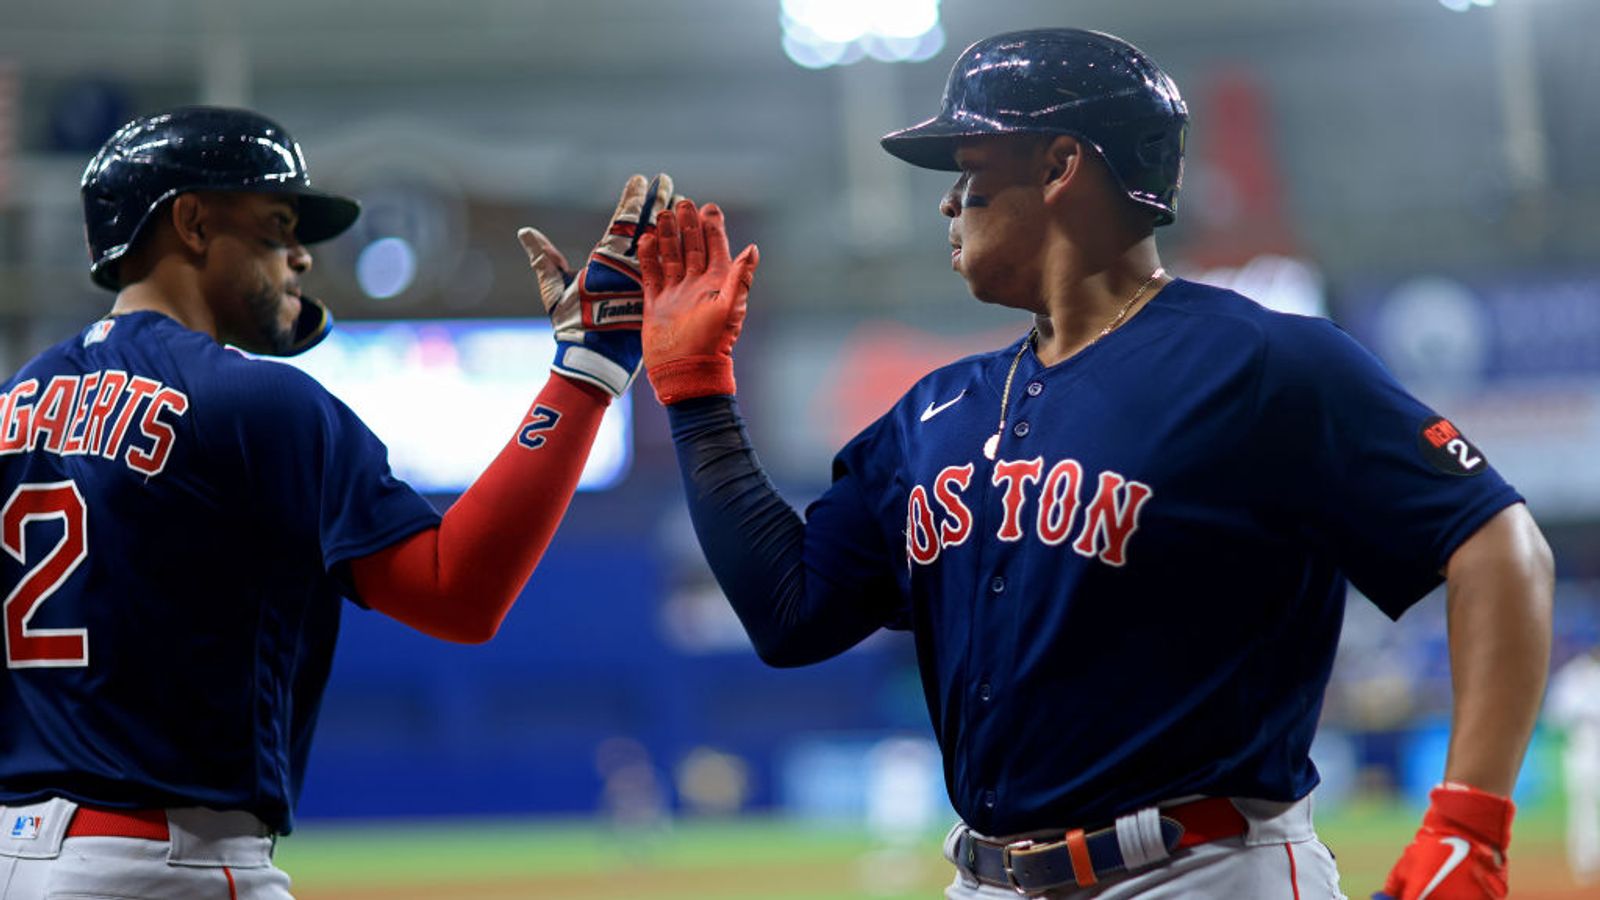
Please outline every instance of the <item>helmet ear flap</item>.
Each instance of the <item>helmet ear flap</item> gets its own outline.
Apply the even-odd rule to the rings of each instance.
[[[1181,136],[1173,133],[1182,129],[1163,127],[1157,130],[1147,132],[1135,142],[1135,155],[1140,165],[1152,168],[1161,168],[1167,165],[1176,157],[1181,155]]]
[[[1163,162],[1165,155],[1165,135],[1160,133],[1147,133],[1136,145],[1136,157],[1142,165],[1151,166],[1158,166]]]

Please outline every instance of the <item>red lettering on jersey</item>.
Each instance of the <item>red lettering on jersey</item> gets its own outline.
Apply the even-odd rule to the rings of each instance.
[[[1424,437],[1436,448],[1442,447],[1450,441],[1460,436],[1458,429],[1449,421],[1443,419],[1423,431]]]
[[[1126,543],[1138,527],[1138,517],[1141,506],[1154,494],[1149,485],[1125,479],[1115,472],[1105,471],[1100,474],[1098,489],[1087,510],[1083,531],[1073,549],[1083,556],[1092,557],[1097,555],[1106,564],[1121,567],[1125,562]],[[1124,500],[1119,504],[1116,493],[1125,486]],[[1104,547],[1099,546],[1104,536]]]
[[[21,484],[0,509],[0,546],[13,558],[25,564],[28,558],[28,525],[33,521],[59,519],[63,523],[57,542],[18,582],[4,602],[6,668],[87,666],[88,662],[87,629],[29,628],[41,605],[70,577],[88,555],[85,502],[74,481]]]
[[[79,376],[63,376],[52,378],[35,406],[32,437],[27,446],[38,450],[41,436],[45,436],[44,449],[60,454],[73,406],[73,402],[79,386]]]
[[[9,394],[9,408],[6,414],[3,430],[0,430],[0,453],[13,453],[25,450],[31,437],[32,405],[24,402],[27,398],[37,394],[38,380],[30,378],[17,384]]]
[[[189,408],[189,400],[185,394],[170,388],[162,388],[151,401],[140,424],[140,431],[154,442],[149,451],[129,446],[125,460],[129,467],[148,476],[154,476],[162,471],[169,455],[176,435],[171,426],[157,418],[165,407],[172,409],[177,416],[182,416]]]
[[[1080,503],[1079,492],[1083,474],[1081,465],[1076,460],[1066,459],[1055,464],[1045,478],[1040,495],[1037,527],[1040,539],[1048,545],[1058,545],[1066,539],[1072,529]]]
[[[101,372],[93,372],[82,376],[82,386],[77,397],[61,449],[63,455],[85,453],[85,433],[84,426],[96,388],[101,376]]]
[[[146,397],[161,387],[159,382],[140,376],[136,376],[131,379],[127,388],[127,400],[106,442],[101,455],[109,459],[117,459],[122,442],[138,408]]]
[[[934,494],[947,516],[939,525],[939,538],[942,549],[963,543],[971,534],[974,516],[956,491],[968,488],[975,470],[972,463],[961,466],[950,466],[941,471],[934,481]]]
[[[119,370],[107,370],[101,373],[99,388],[94,398],[85,429],[85,446],[88,453],[100,455],[105,422],[120,398],[128,380],[127,374]]]
[[[1003,521],[996,535],[1000,540],[1017,541],[1024,535],[1020,525],[1021,508],[1025,498],[1024,494],[1026,482],[1039,480],[1043,470],[1043,457],[1036,457],[1030,460],[1003,460],[996,463],[992,476],[992,485],[999,486],[1005,481],[1005,493],[1003,499]]]
[[[939,554],[937,536],[926,490],[922,485],[917,485],[911,490],[908,502],[908,518],[906,534],[908,556],[914,561],[924,565],[931,564]]]
[[[12,399],[12,392],[0,392],[0,437],[3,437],[4,427],[9,416]],[[0,442],[0,453],[5,452],[3,442]]]

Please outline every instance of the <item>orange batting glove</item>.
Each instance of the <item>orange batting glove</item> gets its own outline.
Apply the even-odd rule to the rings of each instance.
[[[1417,834],[1387,878],[1383,891],[1373,895],[1375,900],[1498,900],[1508,895],[1507,853],[1515,807],[1510,799],[1457,783],[1448,782],[1430,791],[1430,805]]]
[[[672,210],[663,210],[658,217],[656,233],[643,236],[638,247],[644,296],[643,354],[647,375],[663,406],[698,397],[735,393],[732,348],[740,333],[760,252],[753,243],[731,260],[722,211],[713,203],[697,209],[691,201],[681,199]]]

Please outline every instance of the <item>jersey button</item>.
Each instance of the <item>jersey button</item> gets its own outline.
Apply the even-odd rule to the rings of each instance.
[[[1002,593],[1005,589],[1006,583],[1003,577],[998,575],[993,577],[990,583],[990,588],[993,593],[997,594]]]
[[[983,803],[986,808],[993,809],[996,804],[996,793],[992,790],[986,790],[983,795]]]
[[[1039,396],[1045,388],[1041,382],[1035,381],[1029,383],[1026,387],[1026,392],[1028,396],[1035,397]]]
[[[992,694],[991,685],[987,683],[981,683],[978,688],[978,693],[981,700],[985,702],[990,701]]]
[[[1017,422],[1013,429],[1013,433],[1018,437],[1025,437],[1031,430],[1028,421]]]

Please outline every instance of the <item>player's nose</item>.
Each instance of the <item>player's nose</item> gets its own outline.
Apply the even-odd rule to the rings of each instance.
[[[296,242],[289,246],[288,263],[295,272],[303,274],[311,269],[313,264],[313,259],[308,249],[303,245]]]
[[[958,192],[960,185],[956,184],[940,200],[939,209],[942,215],[952,218],[959,216],[961,209],[961,205]]]

